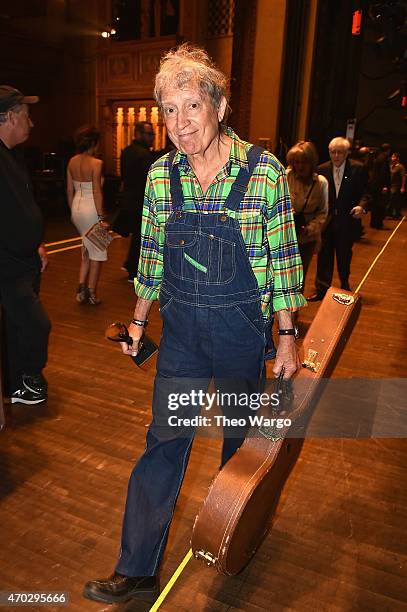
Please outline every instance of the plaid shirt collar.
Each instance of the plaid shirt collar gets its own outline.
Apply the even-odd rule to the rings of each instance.
[[[230,127],[225,126],[223,129],[224,133],[232,139],[229,159],[222,170],[218,174],[217,178],[221,181],[224,176],[229,176],[231,173],[232,164],[237,165],[239,170],[242,166],[248,170],[248,162],[245,148],[245,144],[235,133]],[[189,162],[186,154],[179,151],[178,150],[174,158],[173,164],[179,164],[184,174],[193,174],[193,170]]]

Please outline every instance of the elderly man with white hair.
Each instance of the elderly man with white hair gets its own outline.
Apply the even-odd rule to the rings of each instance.
[[[345,290],[350,290],[349,282],[353,243],[357,233],[356,219],[360,219],[366,212],[368,197],[366,193],[368,178],[366,168],[361,163],[348,159],[351,144],[346,138],[336,137],[329,144],[329,153],[331,161],[321,164],[317,172],[328,180],[329,190],[329,203],[328,218],[322,233],[322,245],[318,255],[316,282],[316,292],[307,298],[310,301],[322,300],[326,292],[332,283],[335,255],[341,288]]]
[[[224,122],[227,108],[225,77],[213,64],[204,50],[184,45],[164,57],[156,77],[155,94],[169,135],[176,149],[155,162],[148,173],[143,212],[142,246],[135,288],[138,297],[129,331],[134,343],[121,345],[125,354],[137,353],[153,300],[159,299],[163,325],[153,397],[153,420],[148,431],[145,451],[134,468],[129,482],[120,553],[114,574],[108,578],[87,583],[83,595],[94,600],[113,603],[154,596],[159,590],[157,576],[176,502],[190,454],[194,434],[193,419],[200,413],[199,393],[206,392],[211,378],[219,390],[246,396],[258,392],[263,381],[267,325],[273,312],[278,317],[280,338],[273,373],[288,378],[300,367],[291,313],[306,303],[301,293],[302,271],[284,167],[270,153],[241,140]],[[242,444],[247,429],[225,425],[223,429],[222,467]],[[169,427],[170,399],[181,398],[176,415],[184,424],[180,428]],[[241,415],[241,405],[221,405],[222,412],[231,417]]]

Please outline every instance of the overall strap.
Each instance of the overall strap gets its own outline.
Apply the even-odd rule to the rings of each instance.
[[[249,167],[247,171],[244,167],[240,169],[232,186],[229,194],[225,202],[225,207],[230,210],[237,211],[245,195],[249,181],[264,149],[258,146],[252,145],[247,154],[248,165]]]
[[[176,165],[173,164],[174,158],[178,150],[174,149],[169,153],[168,157],[170,176],[170,191],[172,203],[172,210],[182,210],[184,201],[178,164]]]

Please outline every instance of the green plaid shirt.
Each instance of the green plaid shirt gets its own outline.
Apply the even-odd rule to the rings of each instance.
[[[228,215],[233,215],[239,222],[249,261],[258,283],[264,317],[268,318],[272,303],[272,311],[302,307],[307,303],[301,293],[302,279],[302,266],[297,243],[285,170],[279,162],[271,153],[264,151],[252,175],[244,198],[237,212],[227,211]],[[149,170],[146,186],[143,213],[141,250],[135,288],[137,295],[148,300],[158,299],[163,273],[163,255],[165,236],[165,224],[171,212],[169,167],[168,153],[155,162]],[[204,194],[200,185],[185,155],[179,152],[175,155],[174,164],[179,164],[180,175],[184,198],[184,210],[188,212],[207,211],[211,213],[225,210],[224,204],[240,168],[248,168],[246,152],[251,145],[239,139],[231,129],[227,127],[227,133],[232,140],[229,160],[219,172]]]

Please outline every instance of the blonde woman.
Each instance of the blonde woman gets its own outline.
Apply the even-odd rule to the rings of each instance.
[[[318,158],[315,146],[309,141],[300,141],[290,149],[287,155],[288,168],[287,173],[288,183],[294,214],[298,244],[303,266],[304,284],[306,274],[314,252],[319,250],[321,242],[321,232],[328,216],[328,182],[325,177],[316,173]]]

